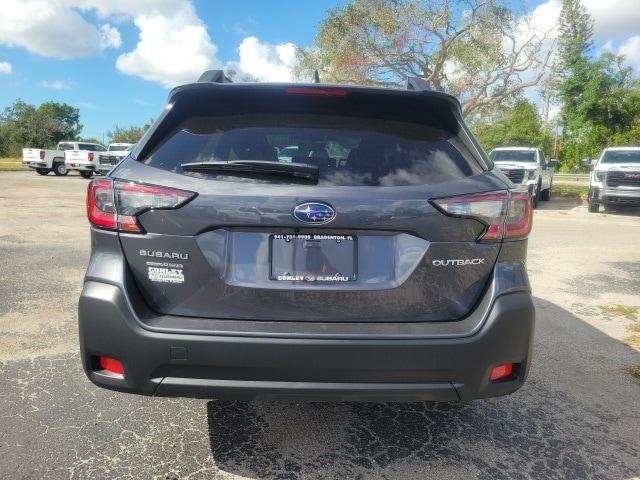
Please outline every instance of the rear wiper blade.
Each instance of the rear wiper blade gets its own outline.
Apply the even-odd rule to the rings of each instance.
[[[277,177],[284,177],[306,183],[318,184],[319,170],[317,166],[299,163],[285,163],[274,161],[242,160],[234,160],[230,161],[221,161],[195,162],[180,164],[183,171],[218,172],[224,174],[240,176]]]

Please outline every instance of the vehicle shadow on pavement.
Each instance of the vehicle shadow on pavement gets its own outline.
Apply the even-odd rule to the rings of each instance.
[[[528,381],[520,391],[510,396],[482,401],[451,403],[311,403],[210,401],[206,404],[211,452],[217,468],[249,478],[385,478],[390,479],[423,478],[606,478],[626,479],[640,475],[640,388],[623,370],[624,366],[640,364],[640,353],[601,332],[563,308],[541,299],[535,299],[538,317],[533,364]]]
[[[580,197],[552,195],[550,201],[539,201],[537,207],[538,210],[571,210],[582,205],[587,205]]]

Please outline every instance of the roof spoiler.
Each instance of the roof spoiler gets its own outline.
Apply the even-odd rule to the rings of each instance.
[[[233,83],[233,81],[225,75],[223,70],[208,70],[201,74],[198,80],[198,83]]]
[[[422,91],[433,91],[433,89],[429,83],[425,79],[418,77],[406,77],[406,83],[405,90]]]

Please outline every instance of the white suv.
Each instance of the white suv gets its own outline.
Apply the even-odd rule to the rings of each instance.
[[[604,150],[599,158],[594,163],[589,159],[582,160],[583,166],[593,169],[590,179],[588,202],[589,212],[598,212],[600,204],[606,209],[611,206],[640,206],[640,147],[609,147]]]

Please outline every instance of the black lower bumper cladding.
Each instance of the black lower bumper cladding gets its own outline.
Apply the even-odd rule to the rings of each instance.
[[[451,401],[490,397],[512,393],[523,384],[530,366],[535,313],[530,292],[509,293],[496,298],[481,328],[474,335],[449,338],[387,338],[383,335],[368,335],[356,338],[266,337],[192,334],[149,331],[137,318],[131,303],[121,288],[99,282],[86,282],[79,303],[79,322],[82,362],[89,379],[99,386],[120,391],[147,395],[247,399],[259,397],[317,400],[390,401]],[[95,368],[100,356],[114,357],[123,363],[125,372],[122,379]],[[489,374],[494,366],[507,362],[517,364],[514,376],[502,381],[490,383]]]

